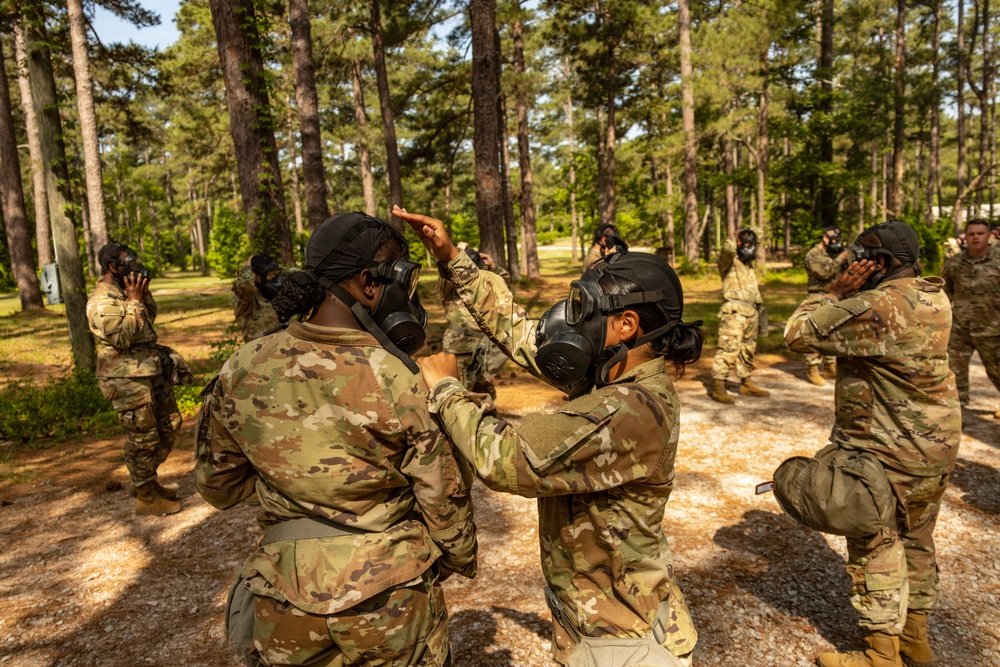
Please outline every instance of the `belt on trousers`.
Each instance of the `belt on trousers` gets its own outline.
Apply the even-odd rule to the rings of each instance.
[[[297,519],[289,520],[269,526],[265,531],[259,545],[264,546],[273,542],[345,536],[371,532],[366,530],[337,523],[316,517],[306,517]]]
[[[755,303],[743,300],[735,299],[728,299],[725,301],[741,305],[747,306],[756,310],[759,310],[760,304]]]
[[[549,586],[545,586],[544,592],[547,605],[556,621],[570,636],[574,643],[580,643],[583,636],[575,622],[571,619],[564,606]],[[662,601],[658,607],[652,627],[652,634],[658,644],[663,645],[666,639],[666,621],[669,617],[669,597]]]

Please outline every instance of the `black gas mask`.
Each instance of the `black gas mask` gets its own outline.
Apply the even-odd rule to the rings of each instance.
[[[737,256],[745,265],[749,266],[756,258],[757,235],[751,230],[744,230],[740,232],[738,239]]]
[[[841,254],[844,250],[844,245],[842,241],[842,233],[838,228],[824,233],[827,240],[826,250],[830,257],[835,257]]]
[[[266,301],[270,301],[277,295],[284,281],[284,278],[280,273],[269,280],[264,280],[257,286],[259,291]]]
[[[901,221],[888,221],[874,226],[864,231],[850,248],[851,261],[869,260],[874,261],[880,256],[884,258],[882,268],[871,275],[862,287],[862,291],[871,290],[880,284],[915,266],[919,257],[919,238],[913,229]],[[861,239],[874,234],[882,244],[880,248],[862,244]],[[898,259],[902,264],[896,267],[892,266],[894,259]]]
[[[114,261],[113,265],[117,270],[115,278],[119,285],[124,288],[124,281],[126,276],[132,276],[134,280],[148,280],[150,276],[148,268],[143,265],[138,255],[130,249],[126,249],[126,253],[125,257]]]
[[[281,273],[281,268],[270,255],[263,254],[260,254],[250,257],[250,265],[251,271],[257,276],[256,285],[258,290],[266,301],[270,301],[275,297],[280,289],[283,282],[283,277]],[[267,277],[272,274],[275,275],[270,278]]]
[[[404,256],[392,262],[385,262],[369,267],[373,274],[382,280],[383,286],[382,292],[371,317],[388,338],[406,354],[411,355],[423,347],[426,337],[427,314],[419,300],[417,288],[421,267]]]

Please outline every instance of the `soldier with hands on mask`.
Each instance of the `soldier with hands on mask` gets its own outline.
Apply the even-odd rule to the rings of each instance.
[[[285,277],[283,270],[272,257],[266,254],[256,254],[251,256],[240,270],[232,285],[234,321],[244,343],[254,340],[279,325],[271,302],[280,289]]]
[[[754,363],[763,303],[754,266],[758,239],[756,233],[750,229],[743,229],[725,241],[717,259],[717,263],[722,281],[724,302],[719,312],[718,349],[714,358],[712,372],[713,383],[710,397],[719,403],[730,404],[735,402],[726,389],[726,383],[733,369],[741,382],[740,396],[767,397],[771,393],[753,382],[751,378],[754,368]]]
[[[944,289],[952,304],[953,322],[948,349],[951,368],[955,375],[960,400],[963,406],[969,403],[969,365],[973,352],[978,352],[991,382],[1000,391],[1000,248],[990,243],[991,235],[988,221],[975,218],[967,223],[965,232],[966,246],[962,251],[946,260],[942,273],[945,282]],[[1000,419],[1000,409],[993,415]]]
[[[583,270],[585,271],[593,267],[594,264],[608,255],[617,251],[622,242],[617,227],[610,223],[602,223],[596,229],[594,235],[593,243],[583,261]]]
[[[679,426],[679,400],[665,366],[678,371],[699,359],[703,338],[699,323],[682,323],[683,296],[679,279],[664,260],[653,255],[623,251],[606,256],[572,285],[568,299],[557,304],[539,320],[530,320],[499,276],[480,269],[452,244],[441,221],[395,207],[392,214],[407,221],[433,255],[482,329],[517,364],[571,396],[558,412],[531,414],[517,428],[499,417],[489,396],[469,392],[458,380],[454,355],[438,354],[420,359],[432,412],[490,489],[538,499],[540,548],[547,600],[554,619],[552,652],[557,662],[567,665],[689,665],[697,637],[687,605],[675,579],[671,553],[662,526],[665,505],[672,489]]]
[[[927,621],[938,600],[938,574],[933,533],[941,503],[957,455],[961,434],[961,422],[954,376],[949,367],[947,349],[953,314],[939,277],[919,277],[919,238],[913,229],[901,221],[888,221],[865,230],[852,248],[853,262],[825,294],[814,294],[800,305],[788,322],[784,337],[790,349],[801,354],[810,351],[837,357],[836,412],[831,442],[845,449],[871,453],[879,461],[891,488],[895,511],[875,535],[848,538],[848,572],[852,582],[850,597],[866,633],[864,652],[820,654],[818,664],[824,667],[897,667],[902,664],[930,667],[936,663],[927,636]]]
[[[126,433],[124,452],[132,489],[136,497],[135,515],[165,515],[179,512],[181,507],[177,501],[177,485],[161,484],[157,477],[157,469],[167,458],[172,449],[182,421],[173,393],[172,384],[180,382],[180,373],[190,374],[179,357],[169,349],[157,345],[157,335],[153,326],[158,310],[156,303],[149,291],[149,274],[136,253],[124,244],[109,242],[97,253],[102,275],[87,303],[88,322],[97,344],[96,377],[102,393],[112,404]]]
[[[825,293],[846,267],[848,260],[848,253],[842,241],[842,233],[839,227],[832,226],[825,229],[820,241],[806,254],[804,263],[808,278],[808,294]],[[826,378],[835,378],[835,357],[828,357],[811,352],[805,355],[808,368],[807,380],[818,387],[826,385]]]
[[[265,531],[259,547],[247,560],[231,593],[231,604],[252,602],[252,632],[239,635],[229,623],[226,632],[242,660],[262,665],[418,665],[438,667],[450,664],[446,606],[441,581],[454,572],[473,578],[477,565],[477,542],[470,491],[472,473],[427,412],[426,387],[411,356],[424,344],[426,315],[416,294],[419,265],[409,260],[406,239],[384,222],[360,212],[330,217],[313,232],[307,247],[304,270],[291,274],[273,301],[276,314],[288,327],[244,345],[227,362],[206,391],[196,448],[197,489],[208,503],[223,510],[234,506],[256,492],[260,503],[258,522]]]

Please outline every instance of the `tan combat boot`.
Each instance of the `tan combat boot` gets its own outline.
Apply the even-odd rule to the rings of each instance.
[[[725,380],[713,380],[713,388],[710,397],[717,402],[727,404],[731,404],[735,403],[735,399],[727,392]]]
[[[171,500],[177,500],[179,488],[177,484],[169,484],[163,485],[154,480],[152,483],[153,484],[157,494],[161,497]],[[136,497],[137,494],[136,487],[131,486],[129,490],[129,497]]]
[[[925,611],[908,611],[906,622],[900,637],[900,654],[903,664],[909,667],[934,667],[936,663],[933,652],[930,647],[928,639],[927,627],[929,612]]]
[[[770,396],[770,392],[768,390],[764,389],[753,383],[753,382],[750,378],[746,378],[742,382],[740,389],[740,395],[747,396],[762,397],[766,397]]]
[[[816,663],[821,667],[904,667],[899,654],[900,642],[898,637],[876,632],[868,635],[865,639],[868,649],[863,652],[835,653],[824,653],[819,656]]]
[[[816,386],[825,386],[827,383],[820,371],[820,367],[817,365],[809,365],[808,370],[807,381]]]
[[[176,513],[180,511],[181,507],[178,502],[160,496],[157,492],[155,487],[155,483],[147,483],[136,488],[136,501],[135,514],[138,516],[163,516]]]
[[[827,363],[823,370],[823,377],[830,379],[836,379],[837,373],[835,364],[831,364]]]

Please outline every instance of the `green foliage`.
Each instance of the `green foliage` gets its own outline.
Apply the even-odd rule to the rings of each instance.
[[[209,264],[219,276],[226,278],[233,278],[251,253],[243,215],[235,213],[228,205],[218,205],[215,211],[207,258]]]
[[[50,439],[58,441],[100,428],[110,427],[117,423],[117,416],[111,405],[103,396],[93,375],[84,371],[78,371],[72,375],[37,387],[26,381],[14,381],[0,392],[0,439],[10,440],[16,443],[36,444]]]

